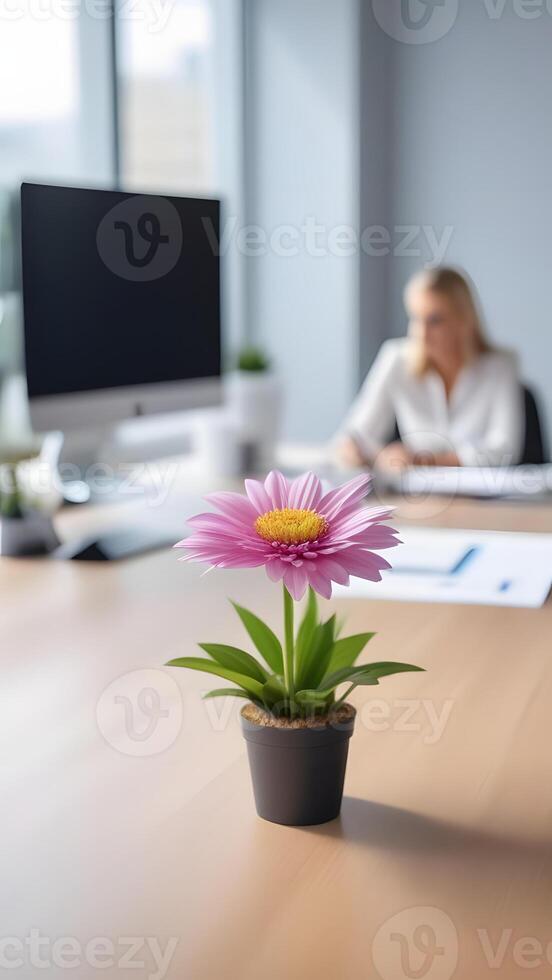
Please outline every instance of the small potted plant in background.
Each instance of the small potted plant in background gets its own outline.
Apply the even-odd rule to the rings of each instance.
[[[364,474],[325,494],[320,481],[312,472],[289,482],[280,472],[271,472],[264,482],[245,480],[246,496],[231,492],[215,493],[206,498],[219,511],[197,515],[189,521],[193,533],[175,546],[185,550],[184,560],[204,562],[218,568],[251,568],[264,566],[270,579],[283,585],[283,635],[282,640],[252,612],[235,604],[236,611],[260,659],[242,649],[218,643],[200,643],[206,657],[184,657],[171,660],[168,665],[207,672],[230,682],[234,687],[217,688],[204,695],[208,698],[231,696],[248,701],[241,713],[243,731],[247,744],[257,810],[266,820],[289,825],[318,824],[335,818],[340,810],[349,740],[353,731],[356,710],[346,700],[357,685],[377,685],[382,676],[423,669],[406,663],[380,662],[359,665],[356,661],[373,636],[372,632],[342,637],[335,615],[320,619],[316,594],[329,600],[333,581],[347,586],[350,574],[377,582],[390,564],[376,552],[399,544],[395,531],[384,523],[391,513],[387,508],[369,508],[362,505],[371,479]],[[306,605],[296,630],[294,606],[308,591]]]
[[[227,403],[238,430],[240,443],[242,447],[243,465],[244,470],[257,471],[268,468],[273,462],[281,415],[281,392],[280,385],[268,357],[260,348],[250,345],[243,347],[236,358],[235,369],[229,373],[226,384]]]
[[[0,556],[21,557],[34,555],[47,554],[58,546],[59,542],[52,523],[51,515],[57,508],[61,500],[61,494],[53,484],[50,473],[46,471],[45,465],[38,457],[34,459],[12,460],[0,464]]]

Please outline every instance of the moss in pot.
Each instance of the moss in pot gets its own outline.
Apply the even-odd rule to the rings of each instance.
[[[325,494],[319,479],[310,472],[290,482],[276,470],[263,481],[245,480],[246,496],[222,491],[206,498],[220,513],[205,513],[191,519],[192,534],[175,546],[184,550],[184,560],[199,561],[221,568],[265,567],[270,580],[283,582],[283,643],[255,613],[233,604],[259,657],[237,647],[214,643],[199,644],[206,657],[184,657],[171,660],[168,665],[197,670],[219,676],[235,686],[212,689],[205,698],[236,697],[248,701],[240,716],[246,742],[258,815],[270,821],[295,826],[326,822],[338,816],[341,804],[349,740],[354,730],[355,710],[346,700],[356,686],[377,685],[382,676],[424,669],[410,664],[390,662],[356,663],[374,633],[340,636],[335,615],[320,618],[317,595],[329,600],[333,581],[348,585],[349,574],[377,581],[390,564],[377,553],[398,544],[395,531],[384,523],[391,513],[385,508],[367,508],[362,504],[371,479],[364,474]],[[307,592],[308,598],[296,630],[295,605]]]

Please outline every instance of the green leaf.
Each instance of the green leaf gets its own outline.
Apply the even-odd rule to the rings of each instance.
[[[296,693],[296,699],[299,704],[307,706],[312,705],[323,707],[327,706],[327,697],[329,692],[321,692],[317,690],[310,690],[302,690]]]
[[[404,672],[424,672],[425,668],[410,664],[398,662],[378,662],[359,666],[357,668],[363,672],[367,671],[373,676],[378,678]]]
[[[378,679],[367,674],[365,675],[357,673],[354,673],[347,679],[352,687],[361,686],[377,686],[379,683]],[[324,690],[318,689],[320,696],[327,699],[334,693],[336,688],[345,681],[341,680],[336,683],[332,683],[331,687],[324,688]]]
[[[327,715],[331,707],[330,701],[326,698],[314,697],[317,692],[309,691],[301,691],[300,696],[296,696],[296,702],[300,717],[307,718],[311,718],[322,715]]]
[[[326,675],[318,686],[319,690],[331,690],[345,681],[360,683],[377,683],[380,677],[386,676],[402,672],[423,671],[423,668],[408,664],[397,662],[381,662],[342,669]]]
[[[191,669],[208,673],[221,677],[234,683],[243,689],[252,697],[256,699],[262,699],[262,694],[263,686],[257,681],[252,678],[221,666],[208,660],[200,658],[185,657],[183,658],[177,658],[167,663],[166,666],[173,666]]]
[[[263,694],[262,692],[263,701],[270,707],[279,704],[282,708],[288,697],[283,677],[279,675],[272,675],[263,686]]]
[[[231,646],[220,644],[202,643],[198,645],[214,660],[222,666],[253,678],[263,684],[268,679],[268,672],[251,655],[240,649]]]
[[[318,625],[313,632],[303,656],[302,662],[298,668],[295,686],[299,689],[314,689],[318,687],[321,680],[327,672],[332,649],[334,645],[335,614],[326,622]]]
[[[298,630],[295,645],[295,675],[297,676],[299,672],[313,635],[314,631],[318,624],[318,611],[316,595],[313,589],[309,587],[308,596],[308,600],[305,612]]]
[[[280,641],[268,626],[254,614],[235,603],[232,603],[256,648],[273,672],[277,674],[283,674],[283,656]]]
[[[222,688],[220,689],[215,689],[203,695],[203,700],[227,696],[231,696],[244,699],[249,701],[251,698],[247,692],[238,688]]]
[[[334,645],[331,654],[328,670],[333,672],[344,668],[353,666],[356,660],[367,644],[376,634],[374,633],[362,633],[337,640]]]
[[[342,631],[345,625],[345,618],[344,616],[336,618],[335,634],[336,640],[339,638]]]

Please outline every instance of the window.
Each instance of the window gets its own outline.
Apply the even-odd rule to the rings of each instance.
[[[173,0],[173,4],[159,5],[159,19],[155,19],[152,4],[148,18],[134,19],[120,15],[117,26],[121,184],[126,188],[196,193],[209,193],[214,183],[213,149],[213,62],[214,42],[213,17],[210,0]]]
[[[104,73],[102,59],[95,56],[98,42],[107,50],[109,43],[109,25],[81,12],[79,17],[60,17],[54,7],[44,5],[39,17],[34,8],[13,10],[13,16],[4,18],[0,35],[0,84],[4,97],[0,102],[0,184],[11,189],[22,179],[68,182],[109,180],[112,174],[112,140],[109,82]]]
[[[3,184],[11,184],[25,175],[43,177],[69,174],[76,168],[77,148],[78,75],[76,23],[53,17],[44,21],[28,16],[4,22],[0,36],[0,84],[4,97],[0,103],[0,136],[3,150],[0,160],[0,174]]]

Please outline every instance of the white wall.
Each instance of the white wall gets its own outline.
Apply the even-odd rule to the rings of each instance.
[[[470,1],[461,5],[455,26],[440,41],[419,45],[391,42],[393,50],[392,225],[433,225],[439,233],[446,224],[454,229],[445,261],[464,265],[478,285],[493,339],[521,351],[525,377],[534,383],[547,408],[549,428],[552,433],[552,288],[552,127],[552,16],[543,4],[531,5],[531,20],[516,15],[513,2]],[[394,258],[389,283],[389,334],[401,334],[406,327],[400,296],[405,279],[421,262],[420,258]],[[373,22],[369,30],[378,32],[383,44],[390,41]]]
[[[382,229],[390,229],[392,202],[391,164],[392,106],[392,41],[375,25],[370,2],[361,4],[359,27],[360,49],[360,112],[358,124],[360,128],[360,175],[359,230],[368,235],[368,245],[359,247],[360,272],[359,295],[359,345],[358,384],[362,381],[381,344],[388,335],[389,320],[388,313],[390,268],[393,258],[378,244]]]
[[[358,379],[358,255],[309,255],[301,229],[309,215],[328,232],[340,224],[358,225],[359,177],[359,0],[249,0],[247,39],[248,61],[248,220],[270,235],[276,227],[287,224],[297,230],[299,254],[292,257],[269,253],[248,258],[248,312],[252,334],[270,350],[286,387],[285,434],[299,440],[322,440],[331,435],[346,410]]]
[[[401,291],[410,273],[434,259],[464,266],[478,285],[493,340],[520,350],[524,374],[542,400],[552,436],[552,338],[549,275],[552,259],[552,128],[549,123],[552,100],[552,5],[548,2],[525,4],[512,0],[480,0],[458,5],[457,21],[441,39],[425,44],[400,43],[381,29],[372,12],[383,5],[376,0],[247,0],[246,214],[266,234],[284,223],[299,229],[310,214],[327,230],[346,223],[359,231],[379,224],[387,230],[389,249],[368,255],[361,250],[346,258],[331,253],[319,258],[306,253],[303,235],[300,256],[259,255],[247,259],[247,317],[252,335],[270,348],[287,388],[286,434],[298,439],[324,439],[335,428],[382,340],[406,330]],[[450,240],[445,251],[436,251],[428,235],[438,242]],[[445,16],[455,0],[448,0],[446,8],[436,8],[433,16]]]

